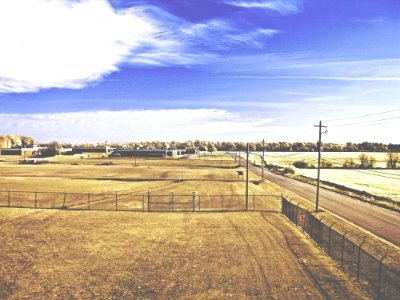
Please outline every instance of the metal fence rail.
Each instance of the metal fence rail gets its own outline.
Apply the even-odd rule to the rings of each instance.
[[[330,256],[339,263],[344,270],[353,275],[359,280],[367,283],[366,288],[378,299],[400,299],[400,270],[385,263],[387,254],[375,249],[372,245],[368,244],[366,237],[360,238],[352,236],[350,232],[333,223],[324,222],[324,217],[318,218],[309,211],[297,205],[282,197],[282,211],[294,224],[302,229],[306,233]]]
[[[270,211],[281,212],[281,196],[275,195],[249,195],[246,200],[246,195],[232,194],[200,194],[194,192],[190,194],[153,194],[149,192],[145,194],[138,194],[128,193],[124,194],[116,193],[73,193],[49,192],[8,191],[0,191],[0,207],[51,209],[92,210],[121,211],[171,212],[201,212],[212,211],[216,212],[235,211],[245,211],[247,202],[249,211]]]

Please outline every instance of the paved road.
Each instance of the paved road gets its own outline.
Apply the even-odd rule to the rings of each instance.
[[[399,213],[366,203],[341,194],[320,188],[319,206],[353,223],[400,247],[400,213]],[[277,184],[315,203],[316,191],[316,186],[272,173],[264,170],[264,177],[268,180]],[[261,169],[251,165],[251,171],[261,175]]]

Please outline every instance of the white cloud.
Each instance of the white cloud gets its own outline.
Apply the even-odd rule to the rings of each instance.
[[[279,30],[264,28],[259,28],[251,30],[244,30],[237,27],[234,23],[220,19],[214,19],[204,23],[190,24],[192,23],[185,24],[179,28],[181,38],[194,46],[200,44],[207,45],[206,47],[212,50],[225,50],[233,47],[252,48],[260,48],[264,46],[266,40],[279,33]]]
[[[138,49],[147,43],[151,47],[157,47],[149,37],[157,33],[157,28],[137,9],[130,9],[116,12],[105,0],[70,1],[62,0],[1,0],[0,5],[0,36],[1,40],[0,55],[0,92],[12,92],[35,91],[42,88],[56,87],[79,88],[83,87],[86,83],[98,80],[103,76],[117,70],[117,66],[135,49]]]
[[[182,141],[199,139],[203,140],[236,141],[256,141],[264,138],[269,141],[316,141],[318,132],[313,125],[317,124],[319,120],[358,116],[365,113],[375,113],[383,110],[379,103],[365,104],[362,111],[357,105],[308,102],[306,101],[296,107],[288,106],[277,114],[273,112],[273,105],[263,112],[261,116],[242,115],[219,109],[182,109],[107,111],[96,111],[53,113],[23,114],[0,114],[1,129],[0,134],[18,134],[30,136],[39,141],[46,141],[57,140],[62,142],[83,143],[110,141],[118,142],[160,140],[165,141],[177,140]],[[331,142],[344,143],[348,141],[357,142],[368,141],[390,143],[400,143],[396,136],[396,129],[399,125],[398,111],[392,113],[381,116],[373,116],[360,120],[371,122],[344,126],[339,126],[343,124],[352,123],[351,120],[323,123],[329,126],[329,134],[323,137],[325,142]],[[379,123],[374,120],[387,119]],[[359,118],[352,122],[359,122]],[[394,106],[389,109],[399,108]]]
[[[121,142],[132,141],[165,140],[210,139],[214,140],[235,139],[249,140],[249,133],[258,136],[273,119],[248,119],[243,116],[223,110],[213,109],[172,109],[170,110],[140,110],[118,111],[98,111],[28,114],[0,114],[1,126],[2,133],[13,133],[31,136],[38,140],[43,141],[57,140],[65,142],[85,142],[114,141]]]
[[[25,92],[32,92],[48,88],[66,88],[77,89],[102,79],[106,75],[117,71],[122,64],[145,65],[186,65],[207,63],[217,56],[214,51],[236,46],[261,48],[265,39],[279,32],[271,29],[258,29],[245,33],[230,23],[219,20],[212,20],[204,24],[194,24],[178,18],[154,6],[136,6],[125,9],[115,10],[107,0],[82,0],[78,1],[60,0],[0,0],[0,93]]]
[[[299,12],[300,10],[299,4],[299,0],[251,0],[247,1],[243,0],[226,0],[225,3],[230,5],[247,8],[255,8],[264,9],[268,10],[275,11],[283,15],[295,14]]]

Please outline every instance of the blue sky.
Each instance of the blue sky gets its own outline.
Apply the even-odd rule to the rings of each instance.
[[[195,1],[173,0],[165,1],[79,0],[1,0],[0,6],[0,134],[8,133],[29,135],[40,141],[57,140],[67,142],[78,142],[166,140],[186,140],[191,139],[256,141],[264,138],[268,141],[316,141],[318,133],[313,126],[321,120],[328,126],[328,134],[322,138],[327,142],[368,141],[400,143],[396,128],[400,126],[400,0],[201,0]]]

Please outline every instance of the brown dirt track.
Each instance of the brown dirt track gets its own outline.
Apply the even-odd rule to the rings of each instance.
[[[148,299],[152,298],[209,299],[234,298],[273,299],[362,299],[368,298],[355,283],[342,273],[328,257],[283,217],[276,213],[139,213],[84,211],[42,210],[0,208],[0,298],[18,299],[25,298],[57,298]]]

